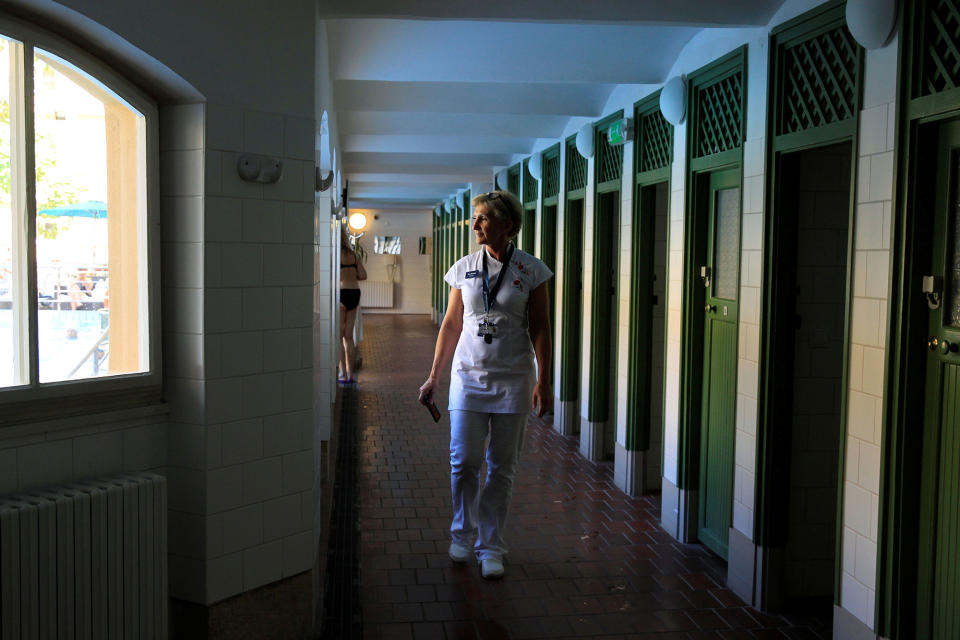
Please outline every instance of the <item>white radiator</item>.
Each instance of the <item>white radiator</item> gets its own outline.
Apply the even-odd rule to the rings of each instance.
[[[0,498],[0,640],[27,638],[126,639],[166,639],[168,635],[167,604],[167,529],[166,482],[162,476],[146,473],[87,481]]]
[[[392,282],[386,281],[375,281],[365,280],[359,282],[361,293],[361,298],[360,305],[366,308],[393,308],[393,292],[394,286]]]

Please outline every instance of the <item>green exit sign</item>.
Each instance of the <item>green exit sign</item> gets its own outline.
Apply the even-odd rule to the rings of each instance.
[[[609,144],[614,146],[623,145],[630,137],[630,120],[627,118],[623,118],[612,123],[607,130],[607,140]]]

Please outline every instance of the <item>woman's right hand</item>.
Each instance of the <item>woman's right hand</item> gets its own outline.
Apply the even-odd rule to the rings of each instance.
[[[437,379],[433,377],[429,377],[419,389],[418,401],[422,403],[428,403],[432,398],[437,387],[438,383]]]

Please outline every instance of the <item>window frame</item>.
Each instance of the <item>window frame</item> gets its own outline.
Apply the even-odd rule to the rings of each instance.
[[[162,369],[160,251],[159,109],[154,100],[121,72],[66,38],[40,26],[0,12],[0,35],[22,43],[22,94],[23,104],[19,106],[24,114],[23,141],[25,204],[12,215],[21,217],[21,224],[25,223],[25,259],[16,266],[26,268],[26,276],[19,276],[27,285],[26,327],[28,332],[28,380],[26,384],[0,388],[0,430],[9,425],[74,415],[110,411],[159,403],[162,395]],[[149,366],[146,371],[75,380],[39,382],[38,352],[39,346],[37,307],[36,215],[35,169],[33,93],[34,81],[33,49],[40,49],[60,57],[98,81],[143,115],[145,134],[146,243],[147,331]],[[68,400],[67,403],[37,405],[40,400]],[[24,239],[22,232],[13,238],[15,243]]]

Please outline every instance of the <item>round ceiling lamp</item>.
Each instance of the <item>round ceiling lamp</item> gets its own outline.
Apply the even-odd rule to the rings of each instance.
[[[357,233],[366,230],[368,223],[368,219],[365,213],[359,212],[354,212],[349,215],[348,222],[349,227],[352,232]]]
[[[497,189],[503,190],[507,189],[507,169],[505,168],[496,173],[495,180],[495,185]]]
[[[686,84],[682,76],[675,76],[666,82],[661,92],[659,100],[661,112],[666,120],[674,126],[678,125],[684,120],[686,103]]]
[[[542,154],[538,152],[532,155],[528,163],[528,171],[533,179],[539,181],[542,175]]]
[[[897,0],[848,0],[846,4],[846,22],[851,33],[858,43],[867,50],[882,48],[891,40],[897,23]]]
[[[594,154],[594,129],[592,123],[587,123],[580,128],[576,135],[575,143],[578,152],[585,158],[590,159]]]

